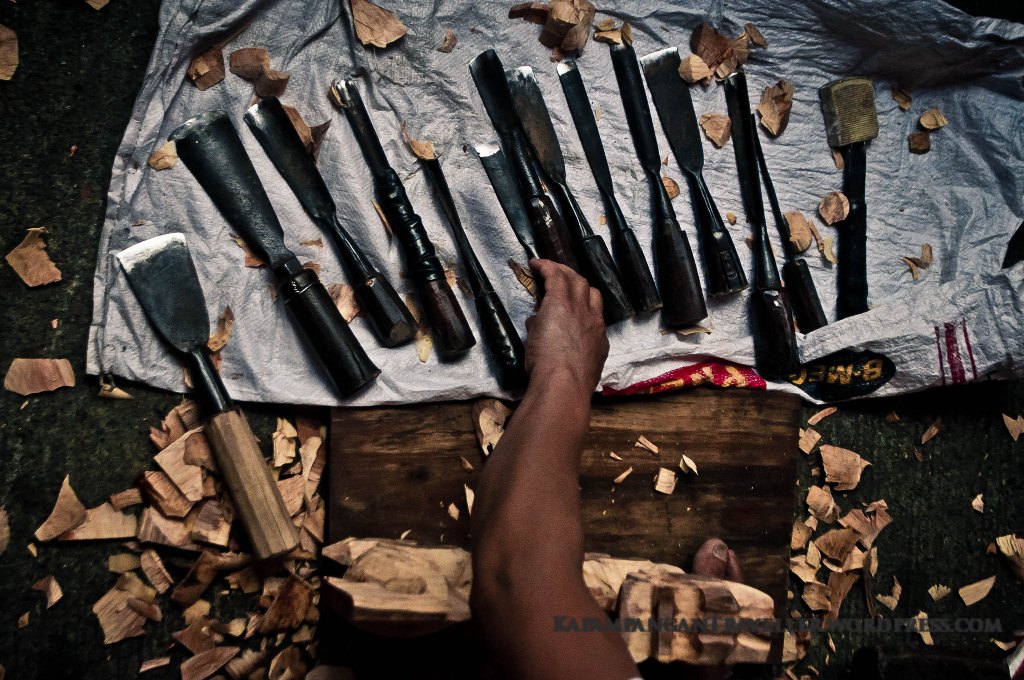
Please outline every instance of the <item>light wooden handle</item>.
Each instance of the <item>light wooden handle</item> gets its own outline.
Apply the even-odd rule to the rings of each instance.
[[[295,550],[299,542],[298,533],[288,513],[283,500],[247,421],[241,411],[234,409],[216,414],[208,423],[206,431],[219,467],[238,515],[248,535],[258,559],[269,559]]]

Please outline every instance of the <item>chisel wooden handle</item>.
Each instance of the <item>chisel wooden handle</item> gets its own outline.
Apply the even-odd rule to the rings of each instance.
[[[260,560],[276,557],[292,551],[299,545],[298,532],[290,517],[265,459],[244,415],[237,408],[216,414],[208,422],[205,431],[235,509],[249,538],[256,555]]]
[[[868,311],[868,289],[866,255],[866,205],[865,196],[866,174],[866,142],[855,142],[843,148],[844,168],[844,192],[849,200],[850,208],[847,218],[837,226],[838,236],[837,271],[837,316],[842,319]]]
[[[477,296],[475,302],[489,356],[497,371],[497,379],[501,387],[508,390],[518,390],[526,387],[527,379],[525,368],[525,347],[506,309],[494,291],[490,291]]]
[[[791,307],[801,332],[808,333],[827,325],[828,321],[816,291],[808,264],[803,257],[783,263],[782,274],[787,298],[791,301]]]

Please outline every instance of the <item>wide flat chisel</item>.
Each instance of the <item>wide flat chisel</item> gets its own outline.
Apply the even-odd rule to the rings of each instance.
[[[206,411],[211,413],[204,430],[237,514],[259,559],[267,559],[288,553],[298,546],[299,537],[266,461],[244,415],[233,403],[207,353],[210,325],[202,288],[184,237],[181,233],[171,233],[146,240],[120,252],[116,256],[141,307],[153,326],[172,348],[187,358],[191,376]]]

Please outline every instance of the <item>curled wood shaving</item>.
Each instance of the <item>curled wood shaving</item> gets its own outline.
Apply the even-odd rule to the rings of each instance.
[[[455,47],[458,41],[457,37],[453,30],[448,29],[442,41],[442,44],[436,49],[440,52],[445,53],[450,53]]]
[[[948,124],[948,121],[938,108],[931,108],[926,111],[920,116],[919,121],[920,125],[927,130],[934,130],[939,129]]]
[[[395,13],[366,0],[350,0],[350,4],[354,23],[356,36],[360,43],[366,46],[370,45],[380,48],[384,48],[408,34],[408,29],[401,21]]]
[[[685,472],[692,472],[695,476],[698,475],[697,466],[691,458],[684,454],[682,454],[679,464],[679,468]]]
[[[519,282],[536,301],[537,293],[536,284],[532,272],[529,268],[522,265],[510,258],[507,263],[512,270],[516,278]]]
[[[941,430],[943,425],[941,417],[938,417],[929,427],[921,437],[921,444],[923,445],[927,443],[937,436]]]
[[[817,573],[821,565],[813,565],[808,562],[806,555],[793,555],[790,560],[790,571],[800,579],[803,583],[807,584],[815,582]]]
[[[714,73],[699,55],[691,54],[681,60],[680,66],[678,70],[681,78],[689,84],[693,84],[699,81],[710,82]]]
[[[850,528],[839,528],[831,530],[814,540],[814,546],[824,555],[831,560],[834,565],[841,566],[846,560],[854,549],[859,537],[858,533]]]
[[[813,486],[809,489],[806,501],[811,515],[824,522],[829,524],[835,521],[838,517],[839,513],[839,509],[833,498],[828,486],[823,487]]]
[[[834,620],[838,617],[842,604],[853,585],[860,577],[859,572],[832,572],[829,576],[828,582],[830,603],[831,607],[827,615],[824,617],[826,621],[830,621]]]
[[[115,385],[111,376],[101,376],[99,382],[99,387],[98,396],[102,398],[122,400],[131,400],[135,398],[132,395]]]
[[[0,80],[9,81],[13,78],[19,64],[18,41],[17,36],[15,31],[4,25],[0,25]]]
[[[70,362],[66,359],[36,359],[16,358],[12,362],[4,378],[4,388],[19,395],[24,396],[53,391],[65,387],[75,387],[75,377]]]
[[[174,141],[168,141],[153,152],[148,159],[147,164],[156,171],[160,171],[170,169],[177,163],[178,157],[176,151],[176,145]]]
[[[831,604],[829,598],[831,591],[827,585],[814,581],[805,584],[802,595],[802,599],[812,611],[827,611],[831,609]]]
[[[54,507],[49,517],[34,533],[36,541],[45,542],[81,525],[86,520],[86,510],[70,485],[70,477],[68,474],[64,479]]]
[[[705,134],[717,148],[722,148],[728,141],[731,135],[731,120],[728,115],[713,113],[705,113],[701,115],[700,124]]]
[[[218,317],[215,330],[208,339],[207,346],[211,352],[218,352],[226,345],[231,335],[235,318],[229,304]]]
[[[620,461],[625,460],[615,452],[609,452],[609,457],[610,457],[614,460]]]
[[[996,575],[962,587],[957,591],[966,606],[970,606],[984,599],[989,593],[994,585],[996,580]]]
[[[984,513],[984,505],[983,494],[979,493],[977,496],[972,499],[971,504],[972,509],[980,513]]]
[[[934,601],[938,601],[949,595],[951,593],[951,589],[947,586],[939,584],[935,584],[928,589],[928,593]]]
[[[744,27],[744,31],[747,35],[752,43],[758,47],[767,48],[768,46],[768,42],[766,38],[754,24],[747,22]]]
[[[846,219],[849,213],[850,207],[849,201],[845,194],[836,190],[825,195],[820,201],[818,210],[824,222],[829,225],[833,225]]]
[[[864,468],[871,464],[853,451],[830,445],[821,445],[820,450],[826,475],[825,483],[836,483],[835,489],[839,491],[848,491],[854,489],[859,482]]]
[[[916,154],[924,154],[930,151],[931,146],[930,135],[926,129],[925,131],[915,131],[910,133],[907,138],[909,152]]]
[[[504,432],[505,425],[512,412],[505,404],[496,399],[483,399],[474,403],[472,410],[472,416],[475,431],[484,456],[490,456]]]
[[[735,213],[731,211],[727,211],[726,218],[730,225],[735,225],[737,222],[737,217]]]
[[[1012,640],[1010,641],[1002,641],[992,638],[991,641],[1000,649],[1005,652],[1015,649],[1018,643]]]
[[[613,483],[618,484],[622,483],[633,471],[633,466],[628,467],[628,468],[613,479]]]
[[[339,284],[335,283],[327,286],[328,292],[339,311],[346,322],[350,322],[361,313],[361,309],[355,296],[354,289],[350,284]]]
[[[137,517],[116,510],[110,503],[106,502],[100,506],[86,510],[86,518],[82,524],[58,536],[59,541],[102,540],[130,538],[135,538],[137,531]]]
[[[17,628],[22,629],[28,626],[30,621],[30,612],[26,610],[17,620]]]
[[[792,83],[781,78],[775,85],[767,86],[764,91],[757,110],[761,117],[760,124],[774,137],[780,136],[787,126],[792,106],[794,88]]]
[[[812,528],[799,519],[794,521],[791,536],[791,551],[796,551],[804,549],[813,532]]]
[[[270,59],[268,50],[264,48],[243,48],[232,51],[229,57],[229,68],[232,73],[248,81],[253,82],[263,73],[270,68]]]
[[[902,586],[894,575],[893,580],[893,586],[890,595],[875,594],[875,599],[892,611],[895,611],[899,601],[902,591]]]
[[[401,127],[403,135],[407,144],[417,158],[424,160],[432,160],[437,158],[433,145],[432,140],[419,140],[412,137],[409,133],[407,123],[403,121]]]
[[[656,492],[668,495],[673,493],[677,483],[677,474],[672,470],[660,467],[656,475],[654,488]]]
[[[225,77],[225,70],[223,50],[222,45],[217,44],[192,59],[187,74],[199,90],[203,91],[223,81]]]
[[[834,251],[834,238],[830,236],[825,238],[823,244],[820,248],[826,260],[832,264],[837,264],[837,258]]]
[[[199,653],[183,662],[180,667],[180,671],[182,680],[206,680],[241,652],[239,647],[216,647]]]
[[[664,175],[662,178],[662,182],[669,199],[673,199],[680,195],[680,191],[678,183],[673,179]]]
[[[321,147],[331,123],[330,119],[318,125],[310,126],[295,107],[285,104],[283,107],[307,151],[317,160]],[[299,241],[304,245],[313,245],[323,248],[322,239],[315,239],[311,241]]]
[[[830,152],[836,169],[840,170],[844,169],[844,161],[842,153],[838,149],[830,147]]]
[[[47,610],[55,604],[63,597],[63,593],[55,577],[51,575],[47,575],[40,579],[32,585],[32,589],[42,592],[46,595],[47,605]]]
[[[808,425],[816,425],[826,418],[836,413],[838,409],[837,407],[826,407],[811,415],[808,419]]]
[[[802,253],[806,251],[811,245],[813,238],[811,227],[808,221],[800,211],[789,211],[784,214],[790,229],[790,240],[797,252]]]
[[[806,429],[800,429],[799,443],[798,444],[801,451],[806,454],[811,453],[822,437],[817,431],[810,427]]]
[[[900,87],[894,82],[891,85],[891,92],[893,100],[896,101],[901,110],[906,111],[910,109],[912,101],[912,96],[909,91]]]
[[[36,227],[28,229],[25,237],[20,244],[7,254],[5,259],[27,286],[32,287],[50,284],[61,280],[61,273],[51,260],[46,250],[47,246],[44,235],[48,233],[46,227]]]
[[[659,454],[659,448],[645,437],[641,435],[634,444],[634,448],[639,448],[644,449],[654,454]]]
[[[139,669],[139,674],[152,670],[169,665],[171,661],[171,659],[168,655],[163,657],[156,657],[142,662]]]
[[[711,71],[723,78],[738,66],[739,62],[735,54],[733,41],[719,32],[709,24],[704,23],[695,29],[691,35],[690,45],[692,53],[700,58]]]

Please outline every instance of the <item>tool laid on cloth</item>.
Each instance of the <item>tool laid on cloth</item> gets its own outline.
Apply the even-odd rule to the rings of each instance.
[[[707,316],[707,309],[699,277],[688,237],[681,229],[661,178],[661,159],[646,94],[643,88],[639,66],[632,45],[625,44],[611,44],[611,57],[631,137],[650,190],[654,220],[654,243],[653,252],[657,279],[662,302],[661,321],[666,328],[675,329],[692,327]]]
[[[351,395],[373,381],[380,373],[357,340],[315,272],[302,266],[297,257],[284,244],[282,227],[236,130],[224,111],[212,111],[190,119],[171,134],[170,139],[176,143],[177,153],[230,225],[237,230],[252,250],[267,264],[279,281],[286,304],[341,396]]]
[[[620,280],[618,271],[603,238],[594,233],[575,197],[568,188],[564,159],[550,116],[531,67],[522,67],[508,74],[509,87],[517,113],[522,122],[535,157],[551,187],[558,197],[563,220],[570,230],[581,271],[593,287],[600,291],[603,301],[603,314],[608,325],[633,317],[634,311]]]
[[[669,145],[681,169],[686,174],[695,205],[709,292],[713,297],[742,291],[748,284],[733,242],[702,174],[704,159],[701,135],[688,86],[679,76],[680,59],[677,48],[669,48],[641,57],[641,62],[651,95]]]
[[[441,165],[437,158],[419,158],[420,162],[430,178],[433,189],[450,226],[461,257],[468,284],[473,294],[478,316],[483,330],[485,343],[491,360],[497,369],[497,379],[502,388],[510,390],[524,389],[528,381],[525,368],[525,347],[505,307],[499,298],[474,252],[464,229]]]
[[[145,314],[159,334],[176,350],[188,357],[191,376],[209,411],[213,413],[205,425],[205,432],[236,511],[259,559],[267,559],[288,553],[298,546],[299,537],[265,459],[244,415],[233,403],[207,353],[210,325],[203,292],[183,234],[171,233],[149,239],[120,252],[116,256]]]
[[[743,203],[747,219],[753,226],[754,289],[750,297],[752,334],[756,369],[765,378],[785,378],[799,370],[799,356],[792,315],[783,292],[782,282],[770,243],[762,198],[754,139],[757,134],[751,112],[745,74],[741,68],[724,78],[725,95],[730,118],[734,152]]]
[[[828,321],[821,304],[808,264],[804,258],[798,257],[799,253],[793,241],[789,223],[782,211],[769,173],[759,136],[756,132],[756,126],[752,122],[754,149],[756,154],[762,180],[783,246],[786,259],[782,271],[785,295],[789,302],[801,333],[809,333],[828,324]],[[753,121],[754,114],[749,114]]]
[[[414,282],[434,337],[434,342],[442,359],[450,359],[463,354],[477,342],[446,278],[444,270],[420,217],[414,211],[401,180],[390,165],[355,84],[349,81],[334,80],[330,90],[333,101],[343,110],[373,176],[376,198],[391,228],[403,246],[409,275]]]
[[[542,187],[531,159],[523,127],[515,109],[502,63],[494,50],[490,49],[481,53],[470,62],[470,71],[489,117],[498,135],[509,165],[513,168],[524,206],[541,256],[578,270],[576,259],[571,249],[566,225]]]
[[[818,90],[829,146],[840,149],[844,161],[843,191],[849,202],[849,212],[846,219],[835,225],[838,233],[837,274],[837,316],[842,319],[868,311],[868,292],[866,250],[866,144],[878,136],[879,128],[871,80],[863,77],[851,77],[830,82]]]
[[[557,73],[583,149],[600,193],[611,235],[612,248],[622,281],[634,309],[639,315],[662,308],[662,303],[647,261],[634,232],[628,224],[616,199],[607,158],[600,137],[594,112],[583,81],[575,61],[558,64]]]
[[[267,97],[248,109],[244,118],[250,129],[311,218],[333,238],[358,302],[378,340],[386,347],[396,347],[411,340],[415,337],[416,323],[408,309],[386,277],[376,269],[339,220],[335,203],[312,156],[306,149],[282,104],[276,97]]]
[[[531,224],[517,186],[515,177],[500,146],[492,142],[475,146],[475,150],[483,166],[504,213],[510,224],[517,239],[524,249],[529,259],[541,258],[535,243]]]

